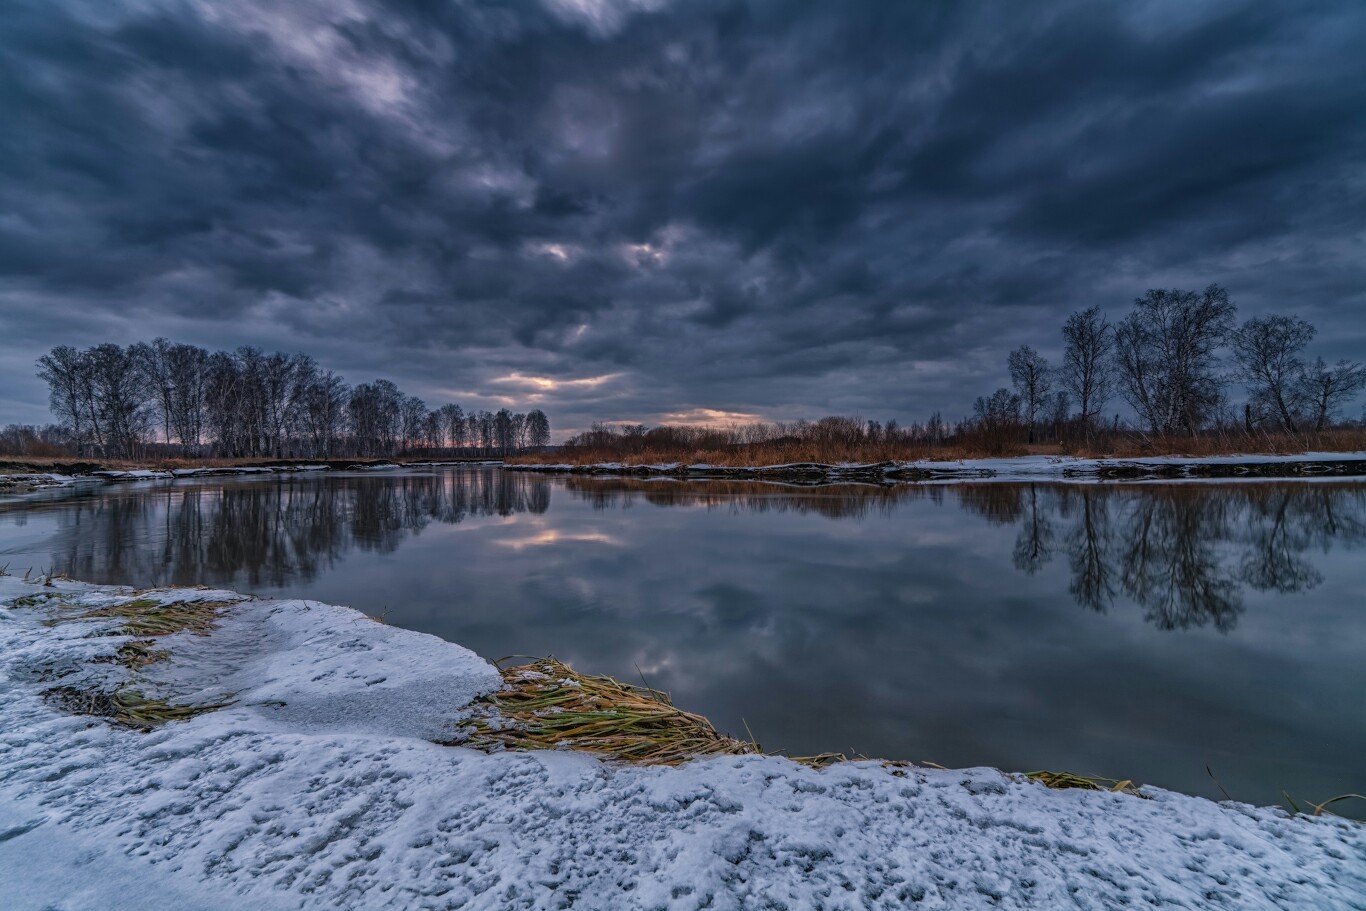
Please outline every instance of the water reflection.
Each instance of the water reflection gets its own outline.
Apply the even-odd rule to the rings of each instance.
[[[1010,559],[1016,571],[1033,576],[1061,558],[1069,568],[1068,592],[1078,605],[1101,614],[1127,598],[1160,630],[1208,626],[1227,633],[1237,625],[1247,589],[1285,594],[1304,592],[1322,583],[1323,575],[1307,555],[1366,542],[1366,486],[1353,484],[1099,485],[981,484],[880,487],[846,483],[807,488],[761,482],[558,478],[485,469],[433,474],[349,475],[319,479],[305,476],[117,489],[30,506],[25,512],[54,510],[61,530],[50,564],[76,578],[183,584],[243,580],[253,586],[279,587],[313,579],[353,549],[388,554],[433,522],[452,526],[472,517],[546,514],[556,485],[599,512],[641,504],[737,513],[815,515],[843,521],[888,516],[915,503],[952,504],[992,525],[1017,528]],[[533,544],[618,539],[598,532],[583,536],[542,528],[528,537],[502,540],[499,545],[517,551]]]
[[[1314,588],[1324,577],[1305,555],[1313,549],[1326,553],[1332,546],[1355,547],[1366,539],[1366,486],[1357,484],[1101,485],[978,484],[881,487],[851,484],[804,489],[760,482],[569,478],[566,489],[599,510],[628,507],[638,500],[659,506],[686,506],[742,512],[816,514],[835,519],[859,519],[875,512],[885,514],[916,501],[942,502],[947,498],[992,525],[1019,527],[1011,553],[1014,569],[1032,576],[1060,556],[1066,557],[1071,575],[1068,591],[1080,606],[1104,613],[1123,595],[1139,606],[1147,620],[1165,631],[1208,625],[1225,632],[1233,629],[1244,609],[1243,589],[1291,594]]]
[[[392,554],[404,539],[434,522],[452,526],[473,517],[543,514],[549,509],[551,483],[547,478],[493,471],[438,474],[354,475],[320,478],[293,475],[276,476],[268,480],[232,480],[209,483],[171,483],[113,490],[35,505],[32,509],[54,511],[60,531],[50,566],[79,579],[150,584],[225,584],[239,581],[255,587],[279,587],[312,580],[353,550]]]
[[[827,484],[804,486],[740,480],[685,481],[669,478],[644,479],[587,477],[570,475],[563,478],[564,487],[574,496],[600,511],[630,507],[638,501],[665,507],[689,507],[740,513],[774,513],[815,514],[834,519],[859,519],[875,513],[887,515],[900,504],[913,500],[943,501],[946,488],[942,486],[876,486],[865,484]]]

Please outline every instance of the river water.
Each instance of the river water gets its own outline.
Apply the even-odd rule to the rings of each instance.
[[[136,585],[195,584],[338,603],[466,645],[486,657],[553,654],[583,671],[647,682],[730,733],[797,756],[832,751],[960,766],[1069,770],[1265,804],[1316,801],[1366,786],[1366,482],[1101,485],[999,484],[798,487],[752,482],[609,479],[537,475],[471,467],[380,472],[326,472],[86,486],[0,506],[0,567],[59,571],[87,581]]]

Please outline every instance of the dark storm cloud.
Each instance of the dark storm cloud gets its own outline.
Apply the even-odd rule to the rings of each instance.
[[[365,0],[279,4],[264,0],[14,1],[0,12],[0,419],[45,419],[31,360],[51,345],[168,336],[220,348],[244,343],[307,350],[354,381],[383,374],[435,402],[541,404],[563,428],[601,416],[650,420],[718,411],[791,418],[836,410],[917,420],[938,407],[953,415],[1004,378],[1004,352],[1023,341],[1055,354],[1058,326],[1069,310],[1097,303],[1117,313],[1148,286],[1226,284],[1246,312],[1291,309],[1318,322],[1325,356],[1361,356],[1366,347],[1362,164],[1366,164],[1366,12],[1356,3],[774,3],[557,0],[496,5]]]

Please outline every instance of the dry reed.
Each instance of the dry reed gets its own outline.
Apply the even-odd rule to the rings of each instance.
[[[220,610],[234,602],[216,601],[180,601],[165,603],[149,598],[140,598],[134,600],[91,610],[69,618],[60,618],[49,621],[49,625],[67,619],[77,620],[115,618],[125,620],[124,624],[112,631],[112,635],[127,635],[142,639],[170,635],[184,630],[203,636],[215,627]]]
[[[1134,783],[1127,779],[1121,780],[1095,776],[1084,776],[1067,772],[1039,771],[1024,773],[1025,778],[1038,782],[1052,789],[1078,789],[1122,793],[1143,797]]]
[[[623,683],[610,677],[581,674],[554,658],[543,658],[529,664],[502,669],[503,689],[483,699],[485,709],[467,727],[468,739],[456,742],[492,751],[570,748],[637,763],[674,765],[700,756],[753,754],[761,752],[755,743],[738,740],[719,733],[705,717],[674,708],[667,694],[647,687]]]
[[[230,701],[199,705],[173,704],[162,699],[149,697],[126,685],[111,691],[106,691],[70,686],[62,686],[45,691],[43,695],[61,708],[69,712],[106,718],[119,725],[145,731],[171,721],[184,720],[230,705]]]

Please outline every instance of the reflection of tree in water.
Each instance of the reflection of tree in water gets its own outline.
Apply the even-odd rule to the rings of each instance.
[[[546,512],[550,499],[550,481],[542,477],[482,469],[415,475],[306,478],[288,476],[242,483],[175,485],[123,495],[119,492],[73,502],[54,502],[66,533],[61,536],[61,550],[53,555],[54,566],[77,578],[180,584],[225,583],[244,577],[251,585],[281,585],[294,580],[310,580],[352,548],[384,553],[394,551],[405,536],[417,533],[433,521],[453,525],[469,517]]]
[[[1366,486],[1352,484],[1130,485],[965,484],[948,486],[835,484],[809,488],[756,481],[604,478],[569,477],[564,482],[568,490],[597,509],[625,507],[640,499],[656,505],[722,508],[734,511],[815,513],[832,518],[861,518],[872,510],[890,512],[916,499],[939,501],[950,490],[963,508],[995,525],[1019,525],[1012,556],[1016,568],[1032,575],[1042,570],[1060,551],[1066,554],[1071,574],[1069,592],[1078,603],[1100,613],[1121,596],[1133,600],[1159,629],[1178,629],[1208,625],[1226,631],[1236,626],[1245,589],[1295,594],[1322,583],[1322,575],[1304,556],[1312,547],[1326,551],[1333,543],[1350,546],[1366,540]]]
[[[1211,624],[1225,631],[1233,628],[1241,611],[1243,589],[1292,593],[1309,590],[1324,581],[1322,575],[1303,555],[1312,548],[1327,551],[1333,543],[1350,546],[1366,541],[1366,489],[1358,485],[1299,484],[1248,484],[1244,485],[1176,485],[1135,487],[1008,485],[981,485],[961,490],[961,505],[998,523],[1010,517],[1021,526],[1014,550],[1016,567],[1032,574],[1051,558],[1054,533],[1049,519],[1054,514],[1069,524],[1063,540],[1072,575],[1070,591],[1078,603],[1097,611],[1106,610],[1121,593],[1143,608],[1148,619],[1164,630]]]
[[[569,476],[564,479],[565,488],[596,510],[629,508],[638,500],[663,507],[678,506],[728,510],[734,512],[815,514],[833,518],[861,518],[871,511],[890,512],[894,507],[912,499],[927,499],[940,503],[944,495],[944,487],[903,485],[887,486],[849,483],[805,486],[761,481],[717,479],[699,480],[620,478],[600,478]]]

